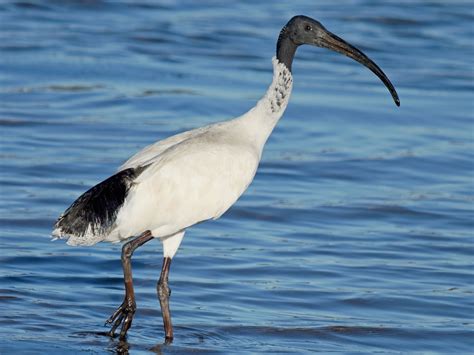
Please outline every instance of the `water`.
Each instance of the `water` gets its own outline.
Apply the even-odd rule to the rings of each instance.
[[[0,90],[1,160],[0,305],[1,353],[99,353],[129,350],[132,354],[196,352],[238,353],[291,352],[469,353],[473,348],[473,166],[473,9],[470,1],[287,1],[274,4],[240,1],[222,4],[211,1],[3,1],[0,5]],[[271,60],[279,28],[294,14],[306,14],[321,20],[326,27],[361,48],[383,68],[398,89],[402,106],[397,109],[383,85],[367,70],[348,59],[320,48],[300,48],[294,64],[294,93],[287,112],[267,144],[260,170],[248,191],[222,219],[190,228],[170,270],[171,303],[176,339],[172,345],[163,345],[163,331],[155,288],[161,265],[161,245],[156,241],[137,250],[133,262],[138,310],[126,343],[103,336],[103,322],[123,300],[119,245],[102,244],[86,248],[75,248],[48,239],[55,218],[82,192],[113,173],[127,157],[151,142],[194,127],[236,116],[253,106],[271,81]]]

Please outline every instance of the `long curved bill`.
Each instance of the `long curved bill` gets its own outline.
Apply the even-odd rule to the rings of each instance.
[[[397,93],[394,87],[388,78],[379,66],[369,58],[361,51],[355,47],[329,31],[325,30],[325,33],[320,37],[318,43],[315,45],[335,51],[353,59],[362,64],[372,71],[382,81],[389,91],[396,105],[400,107],[400,101]]]

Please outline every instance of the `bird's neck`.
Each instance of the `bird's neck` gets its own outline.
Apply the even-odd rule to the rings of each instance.
[[[289,101],[291,93],[293,80],[291,72],[286,65],[278,60],[278,58],[272,58],[273,66],[273,78],[272,82],[263,98],[257,103],[257,107],[263,108],[263,115],[266,116],[266,120],[275,121],[274,123],[276,124],[285,111]]]
[[[256,106],[241,118],[246,121],[246,125],[249,129],[249,134],[253,139],[258,148],[263,149],[263,146],[286,109],[290,98],[293,82],[291,73],[284,63],[281,63],[277,58],[273,58],[273,79],[271,84],[262,98],[258,102]]]
[[[292,67],[292,63],[297,49],[297,45],[290,39],[288,33],[286,25],[281,31],[277,42],[276,53],[276,57],[279,62],[284,64],[291,73]]]

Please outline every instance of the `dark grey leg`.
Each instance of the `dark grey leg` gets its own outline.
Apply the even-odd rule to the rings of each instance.
[[[131,258],[135,249],[144,244],[153,238],[150,231],[143,232],[143,234],[127,243],[122,248],[122,253],[121,257],[124,275],[125,291],[125,297],[123,302],[106,322],[107,325],[112,325],[112,327],[108,334],[108,335],[113,337],[116,329],[121,325],[122,325],[120,333],[120,339],[124,339],[129,328],[130,328],[136,309],[136,305],[133,285],[131,265]]]
[[[162,269],[159,280],[157,286],[157,291],[161,309],[164,327],[165,335],[165,343],[171,343],[173,339],[173,331],[170,312],[169,307],[169,299],[171,292],[170,288],[168,286],[168,277],[170,265],[172,259],[166,256],[163,260],[163,264]]]

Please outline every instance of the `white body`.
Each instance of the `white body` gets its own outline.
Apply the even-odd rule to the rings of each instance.
[[[264,97],[247,113],[235,119],[184,132],[155,143],[138,152],[120,167],[118,171],[141,166],[148,166],[136,179],[118,213],[114,227],[107,236],[95,236],[92,232],[80,237],[69,236],[68,245],[91,245],[101,241],[118,242],[140,234],[147,230],[151,231],[153,236],[162,239],[164,246],[164,256],[173,257],[184,235],[185,229],[201,221],[218,218],[235,203],[252,181],[257,170],[265,143],[287,106],[292,87],[292,77],[286,67],[273,58],[274,75],[272,83]],[[54,231],[53,235],[59,236],[61,231]]]

